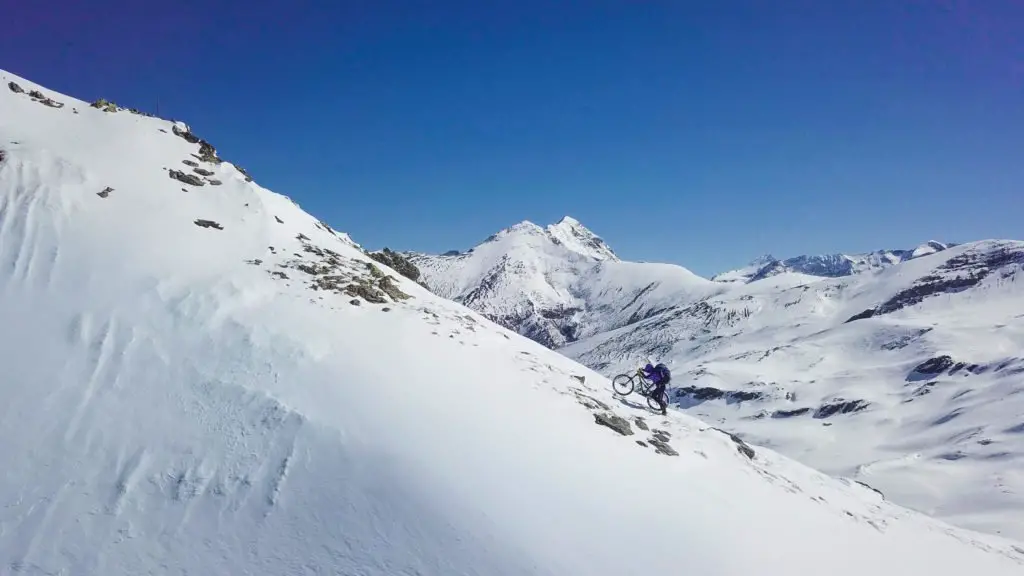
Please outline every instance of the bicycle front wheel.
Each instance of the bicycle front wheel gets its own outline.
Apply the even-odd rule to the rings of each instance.
[[[612,385],[614,392],[623,396],[629,395],[634,389],[634,385],[633,378],[627,374],[621,374],[613,377]]]

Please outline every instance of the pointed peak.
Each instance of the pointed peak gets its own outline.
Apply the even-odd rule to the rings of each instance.
[[[505,230],[509,231],[520,230],[531,230],[540,229],[540,226],[534,223],[529,220],[524,220],[505,229]]]
[[[558,223],[547,226],[546,232],[554,243],[561,245],[574,252],[599,260],[618,260],[612,249],[598,236],[573,217],[565,215]]]
[[[765,253],[749,262],[748,266],[763,266],[770,263],[777,261],[777,259],[773,255],[769,253]]]

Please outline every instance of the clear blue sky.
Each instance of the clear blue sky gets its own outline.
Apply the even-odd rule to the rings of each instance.
[[[0,28],[0,67],[84,99],[103,97],[168,116],[188,122],[227,158],[247,167],[262,185],[291,196],[305,208],[368,247],[438,251],[467,248],[501,228],[525,219],[544,225],[570,213],[608,241],[626,259],[677,262],[705,275],[737,266],[764,252],[783,255],[912,246],[931,238],[958,242],[991,237],[1024,238],[1024,6],[1019,0],[943,1],[860,0],[698,1],[353,1],[165,1],[7,2]]]

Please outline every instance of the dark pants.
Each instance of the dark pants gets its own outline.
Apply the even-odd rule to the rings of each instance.
[[[651,396],[657,401],[660,406],[662,411],[666,411],[667,405],[665,399],[665,393],[668,381],[664,381],[654,385],[654,387],[651,391]]]

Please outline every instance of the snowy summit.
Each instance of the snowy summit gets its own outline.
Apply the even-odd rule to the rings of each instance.
[[[281,195],[265,190],[190,128],[104,102],[89,104],[0,71],[0,308],[2,381],[0,387],[0,572],[16,574],[229,574],[498,575],[747,574],[830,575],[902,574],[1011,576],[1024,572],[1024,545],[960,529],[895,505],[864,485],[832,478],[682,414],[654,418],[639,404],[614,398],[608,380],[574,361],[494,324],[466,307],[429,293]],[[546,231],[514,231],[507,235],[554,250],[587,250],[575,261],[598,281],[622,275],[624,266],[570,221]],[[544,296],[608,301],[601,294],[560,294],[558,282]],[[709,285],[678,270],[662,271],[701,291]]]

